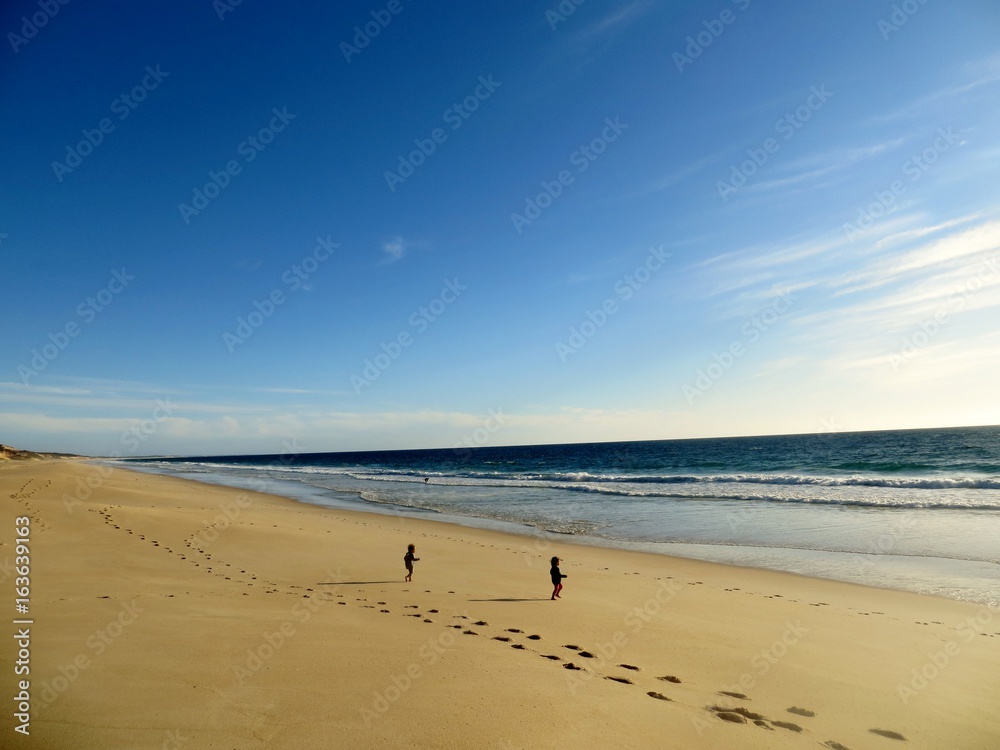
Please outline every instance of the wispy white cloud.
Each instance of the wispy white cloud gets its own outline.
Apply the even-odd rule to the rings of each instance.
[[[982,217],[982,213],[976,213],[943,222],[934,225],[896,232],[878,240],[873,247],[877,249],[890,245],[903,243],[942,231],[954,227],[963,225]]]
[[[619,32],[637,20],[656,5],[650,0],[634,0],[613,10],[577,32],[575,36],[576,41],[583,42],[589,42],[607,35]]]
[[[886,257],[881,257],[864,270],[853,272],[849,284],[842,293],[851,293],[899,281],[905,275],[957,261],[967,261],[969,257],[988,251],[1000,249],[1000,221],[991,221],[960,232],[951,234],[911,250]]]
[[[725,157],[725,151],[705,156],[677,167],[661,177],[655,179],[645,185],[626,192],[626,197],[631,199],[669,188],[684,182],[695,175],[703,171],[710,166],[717,163]]]
[[[958,97],[981,88],[997,84],[1000,80],[1000,54],[966,65],[963,71],[966,80],[937,90],[916,99],[890,112],[874,117],[873,122],[882,124],[921,113],[936,103]]]
[[[401,236],[395,236],[382,243],[383,259],[383,263],[393,263],[401,259],[405,254],[407,250],[407,244]]]
[[[292,395],[311,395],[334,396],[344,396],[354,394],[353,390],[334,390],[312,389],[269,387],[252,387],[245,389],[246,392],[257,393],[287,394]]]
[[[769,269],[789,267],[797,268],[802,261],[833,252],[849,244],[845,237],[835,235],[831,237],[794,241],[786,246],[781,246],[776,249],[770,249],[771,246],[754,246],[707,260],[696,265],[703,266],[717,265],[722,262],[729,266],[730,270],[746,273],[747,269]]]
[[[753,182],[745,188],[748,192],[774,190],[794,186],[801,190],[802,183],[814,181],[826,176],[841,173],[868,159],[881,155],[903,144],[907,139],[897,137],[883,142],[866,146],[848,147],[806,156],[788,164],[781,169],[779,173],[792,173],[787,176],[778,176],[773,179]],[[829,187],[830,181],[811,185],[812,188]]]

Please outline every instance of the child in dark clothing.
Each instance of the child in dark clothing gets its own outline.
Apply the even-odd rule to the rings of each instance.
[[[554,556],[551,560],[551,567],[550,572],[551,578],[554,588],[551,599],[561,598],[560,593],[563,587],[561,580],[567,576],[566,574],[562,574],[559,568],[560,559]]]
[[[414,557],[415,549],[415,544],[409,544],[407,553],[404,557],[404,563],[407,570],[407,574],[405,578],[405,582],[409,582],[412,580],[413,568],[413,561],[419,561],[419,558]]]

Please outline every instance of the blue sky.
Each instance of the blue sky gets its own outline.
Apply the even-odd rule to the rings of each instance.
[[[29,449],[124,455],[276,452],[289,442],[304,451],[570,442],[999,423],[1000,317],[1000,7],[988,0],[809,3],[783,1],[522,3],[303,3],[290,10],[258,2],[52,4],[18,1],[4,5],[2,193],[0,197],[0,441]]]

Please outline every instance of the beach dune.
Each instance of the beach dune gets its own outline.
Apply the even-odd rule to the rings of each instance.
[[[1000,743],[1000,611],[951,600],[655,555],[570,544],[550,536],[518,536],[408,518],[330,510],[268,495],[73,461],[6,462],[0,468],[4,516],[0,556],[8,601],[13,609],[17,528],[29,530],[30,582],[29,631],[28,675],[14,673],[23,655],[12,638],[0,651],[5,694],[18,695],[22,678],[31,682],[29,726],[4,711],[4,748],[497,748],[776,748],[996,750]],[[549,559],[556,555],[568,576],[561,601],[550,601]],[[410,542],[418,547],[413,582],[404,584],[403,556]]]

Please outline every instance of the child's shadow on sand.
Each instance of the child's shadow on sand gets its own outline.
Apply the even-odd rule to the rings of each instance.
[[[319,582],[314,585],[329,585],[333,586],[346,585],[367,585],[380,584],[401,583],[403,582],[396,579],[394,580],[372,581],[362,581],[344,582],[340,581],[332,582]]]

